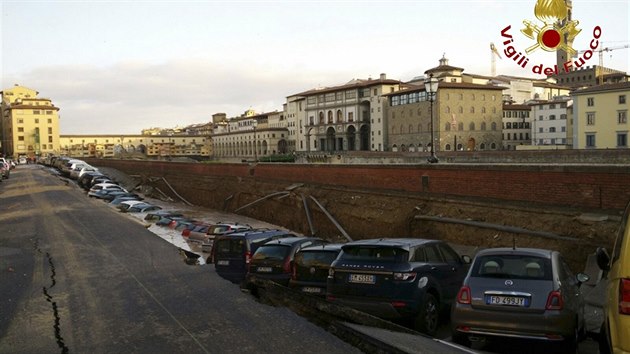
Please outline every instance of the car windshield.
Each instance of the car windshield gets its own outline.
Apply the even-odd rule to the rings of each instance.
[[[488,255],[477,258],[474,263],[471,275],[473,277],[482,277],[519,279],[552,280],[552,269],[550,259],[541,257],[526,255],[511,255]]]
[[[255,253],[252,258],[254,260],[282,260],[289,254],[291,247],[287,245],[276,244],[278,245],[265,245],[259,248]]]
[[[216,249],[217,254],[239,254],[243,252],[244,243],[245,241],[241,238],[225,238],[227,239],[222,239],[215,242],[214,246]]]
[[[380,261],[399,262],[408,260],[409,253],[405,250],[400,248],[392,247],[366,246],[362,245],[358,245],[356,246],[348,246],[343,248],[343,254],[341,258],[347,260],[354,259],[375,260]]]
[[[330,265],[338,256],[338,252],[334,251],[301,251],[296,254],[295,259],[295,263],[305,267],[326,267]]]

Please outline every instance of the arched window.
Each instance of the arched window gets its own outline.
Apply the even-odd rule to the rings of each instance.
[[[486,122],[482,122],[480,127],[482,131],[485,131],[486,129]]]
[[[474,131],[475,129],[475,123],[473,122],[472,121],[469,125],[469,130]]]
[[[449,123],[445,123],[444,130],[446,131],[450,131],[451,124]]]
[[[496,122],[492,122],[491,125],[491,130],[495,131],[497,130],[497,126]]]
[[[485,150],[485,143],[481,143],[479,149],[481,150]]]
[[[343,120],[343,115],[341,110],[337,110],[337,123],[341,123]]]
[[[470,109],[470,113],[475,113],[475,109],[474,106],[471,106]]]
[[[448,106],[446,106],[445,111],[445,113],[450,113],[450,107]]]
[[[332,111],[328,111],[328,118],[327,122],[330,124],[333,123],[333,113]]]
[[[459,131],[463,131],[464,129],[464,124],[463,122],[459,122],[458,125],[458,129]]]
[[[422,125],[420,124],[418,124],[418,131],[419,133],[422,132]]]
[[[321,112],[319,114],[319,124],[324,124],[324,114],[325,113]]]
[[[448,151],[452,150],[451,149],[451,145],[450,144],[446,144],[445,146],[445,150]]]
[[[485,106],[481,108],[481,113],[486,113],[486,110]]]
[[[432,126],[431,122],[430,124],[429,122],[427,125],[427,131],[430,132],[431,132]]]
[[[458,113],[463,113],[463,108],[461,105],[458,110],[460,112]]]
[[[413,133],[413,125],[410,124],[409,127],[409,133]]]
[[[494,143],[491,144],[491,149],[494,150],[496,149],[496,144]]]
[[[415,152],[415,148],[414,144],[410,144],[408,150],[411,152]]]
[[[395,143],[392,147],[392,151],[396,152],[397,150],[398,152],[398,148],[396,144]]]

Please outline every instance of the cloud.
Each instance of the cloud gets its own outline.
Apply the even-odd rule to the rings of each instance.
[[[260,113],[282,109],[286,96],[311,89],[321,83],[328,85],[344,82],[351,78],[336,72],[309,72],[308,78],[300,74],[301,70],[297,65],[291,68],[263,63],[257,65],[247,64],[234,60],[229,64],[197,59],[187,59],[158,63],[150,63],[135,61],[122,62],[106,67],[83,65],[61,65],[40,67],[21,76],[4,78],[3,85],[8,86],[16,83],[40,91],[40,97],[50,98],[60,110],[60,134],[139,134],[142,129],[152,127],[171,127],[211,121],[212,113],[223,112],[230,117],[237,116],[250,108]]]

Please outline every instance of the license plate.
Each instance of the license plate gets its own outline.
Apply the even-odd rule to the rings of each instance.
[[[321,293],[322,289],[317,287],[303,287],[302,290],[302,292],[311,293]]]
[[[257,267],[257,272],[265,273],[269,273],[272,272],[272,268],[270,267]]]
[[[492,295],[487,297],[486,303],[492,305],[499,305],[512,306],[523,307],[527,306],[526,298],[522,297],[506,296],[496,296]]]
[[[225,266],[229,265],[229,260],[218,260],[216,264],[218,265]]]
[[[350,274],[349,277],[349,282],[354,283],[371,284],[375,284],[375,277],[374,275],[364,274]]]

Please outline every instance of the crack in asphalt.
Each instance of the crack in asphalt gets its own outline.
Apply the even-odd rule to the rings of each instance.
[[[51,303],[52,308],[53,312],[54,322],[53,329],[54,327],[55,338],[57,343],[63,354],[69,353],[69,349],[66,345],[63,337],[61,334],[61,327],[60,323],[61,321],[58,309],[58,306],[53,297],[49,292],[56,284],[56,272],[54,263],[52,257],[48,251],[44,254],[48,261],[50,267],[51,273],[50,277],[51,281],[51,285],[47,287],[46,286],[42,287],[42,291],[45,297],[47,302]],[[34,238],[33,242],[33,246],[37,253],[41,254],[43,253],[39,247],[39,240]]]

